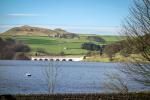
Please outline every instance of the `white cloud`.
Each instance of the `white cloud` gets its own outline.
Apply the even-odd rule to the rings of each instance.
[[[10,13],[12,14],[7,14],[7,16],[16,17],[34,17],[43,16],[47,16],[43,14],[38,14],[26,13]]]

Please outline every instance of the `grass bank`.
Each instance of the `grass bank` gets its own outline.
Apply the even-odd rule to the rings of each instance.
[[[62,52],[66,55],[83,55],[87,54],[88,51],[83,49],[81,49],[81,45],[86,42],[92,42],[96,44],[102,45],[104,44],[108,44],[118,41],[122,39],[122,37],[118,36],[100,36],[106,41],[105,43],[101,43],[93,41],[87,40],[87,36],[91,36],[93,35],[88,35],[84,34],[83,36],[83,34],[78,36],[81,38],[66,39],[64,38],[56,38],[45,36],[14,36],[16,37],[8,36],[2,36],[5,37],[9,37],[13,38],[17,40],[23,41],[26,44],[31,48],[31,53],[30,51],[29,55],[35,55],[36,52],[39,51],[44,54],[48,54],[46,55],[52,54],[57,55],[62,53]],[[94,34],[93,36],[95,36]]]
[[[105,54],[101,56],[97,55],[90,56],[85,59],[84,60],[84,61],[93,62],[128,62],[134,60],[132,59],[136,60],[135,59],[138,61],[144,62],[143,61],[142,59],[144,58],[141,58],[142,56],[138,54],[132,54],[127,57],[123,56],[119,54],[116,54],[112,59],[111,61],[110,58],[106,55]]]
[[[115,93],[107,94],[84,94],[86,93],[80,94],[36,94],[32,95],[34,94],[26,95],[0,95],[0,100],[149,100],[149,96],[150,94],[149,92],[147,93],[136,93],[120,94]]]

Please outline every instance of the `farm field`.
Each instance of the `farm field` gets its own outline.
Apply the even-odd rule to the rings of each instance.
[[[48,54],[47,55],[51,54],[56,55],[60,55],[63,51],[63,54],[68,55],[84,55],[89,51],[82,49],[81,50],[81,45],[86,42],[92,42],[96,44],[102,45],[105,44],[109,44],[114,42],[119,41],[123,39],[123,37],[117,36],[99,36],[102,37],[107,42],[103,43],[92,41],[87,40],[87,36],[95,36],[93,35],[82,35],[84,34],[80,35],[79,34],[80,38],[67,39],[63,38],[58,38],[43,36],[16,36],[14,37],[10,36],[13,38],[19,41],[23,41],[26,44],[31,48],[31,52],[28,54],[33,55],[35,55],[36,52],[39,51],[44,54]],[[5,37],[9,37],[7,36],[2,36]]]

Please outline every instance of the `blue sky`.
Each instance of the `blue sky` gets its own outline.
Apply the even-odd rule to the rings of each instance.
[[[108,34],[112,35],[117,33],[123,20],[128,14],[129,8],[132,4],[132,0],[0,0],[0,32],[6,31],[7,30],[12,27],[16,26],[27,25],[36,26],[54,29],[55,28],[62,28],[67,30],[68,31],[73,32],[84,33],[99,34],[103,34],[107,35]]]

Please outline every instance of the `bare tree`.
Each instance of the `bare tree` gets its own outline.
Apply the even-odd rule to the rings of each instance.
[[[127,83],[123,80],[121,76],[117,74],[113,74],[109,75],[111,74],[106,74],[107,78],[108,76],[109,81],[105,82],[104,83],[104,87],[107,89],[112,91],[113,92],[122,93],[123,94],[127,94],[128,92],[128,88]]]
[[[56,63],[52,61],[47,63],[49,64],[48,65],[45,70],[45,74],[44,72],[46,80],[48,88],[48,92],[50,93],[54,93],[54,90],[56,87],[57,82],[56,84],[57,80],[58,70],[58,65],[56,65]]]
[[[150,86],[150,50],[150,0],[135,0],[134,2],[134,6],[130,8],[130,16],[126,17],[128,18],[126,19],[122,29],[122,33],[126,36],[126,47],[130,49],[128,50],[132,50],[132,53],[136,53],[140,54],[141,57],[137,59],[132,59],[129,63],[124,66],[124,72],[128,73],[128,75],[130,75],[137,81],[145,85],[146,85]]]

